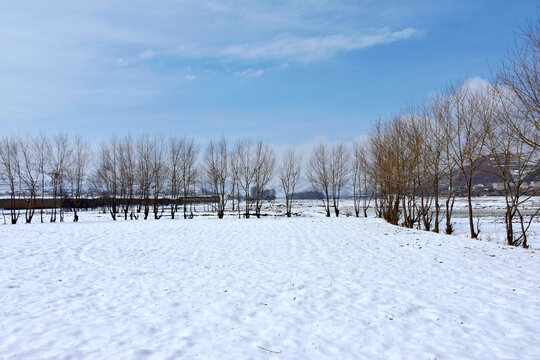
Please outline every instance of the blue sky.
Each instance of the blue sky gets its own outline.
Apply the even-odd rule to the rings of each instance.
[[[489,77],[490,70],[504,54],[520,24],[537,12],[537,1],[356,1],[326,0],[230,1],[206,0],[58,1],[0,0],[0,133],[74,132],[95,140],[115,135],[146,133],[188,135],[203,141],[211,137],[226,135],[233,138],[251,136],[276,144],[301,144],[322,136],[330,140],[350,141],[369,132],[370,123],[378,117],[391,114],[410,102],[417,102],[450,83],[462,82],[473,77]]]

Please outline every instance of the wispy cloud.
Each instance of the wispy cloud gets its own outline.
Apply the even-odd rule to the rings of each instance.
[[[273,40],[266,42],[235,44],[227,46],[217,51],[215,55],[234,59],[251,60],[279,60],[284,59],[306,61],[314,61],[331,56],[339,52],[357,50],[379,45],[392,43],[396,41],[410,39],[419,33],[415,28],[410,27],[399,31],[392,32],[386,28],[376,33],[372,34],[357,36],[333,35],[301,38],[289,35],[282,35]]]
[[[258,78],[264,74],[265,70],[262,69],[256,70],[249,68],[251,69],[243,70],[245,71],[236,72],[235,75],[240,76],[244,76]]]
[[[196,58],[210,57],[223,58],[231,60],[245,60],[249,61],[266,60],[283,60],[309,62],[331,57],[341,52],[358,50],[379,45],[382,45],[413,38],[419,34],[418,30],[412,27],[408,27],[399,31],[395,31],[385,28],[370,34],[353,36],[341,35],[332,35],[308,37],[300,37],[287,34],[280,35],[269,41],[259,42],[234,43],[220,47],[208,48],[193,44],[187,44],[177,48],[176,53],[181,56]]]

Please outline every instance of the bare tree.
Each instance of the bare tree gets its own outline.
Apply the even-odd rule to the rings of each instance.
[[[370,161],[368,169],[371,178],[377,190],[376,199],[376,204],[378,215],[391,224],[397,225],[400,217],[400,205],[406,194],[408,174],[405,164],[407,159],[405,152],[405,144],[402,131],[401,118],[398,114],[386,122],[378,121],[371,132],[368,144],[369,156]]]
[[[348,150],[344,142],[341,141],[332,146],[330,166],[330,184],[332,192],[332,196],[334,212],[337,218],[339,215],[339,208],[342,189],[348,180],[349,170],[349,164],[350,158]]]
[[[351,163],[351,174],[353,193],[353,197],[354,209],[356,217],[359,217],[360,211],[362,209],[364,217],[367,217],[367,211],[369,208],[374,195],[374,192],[371,179],[370,179],[368,171],[368,163],[367,156],[368,152],[366,144],[357,140],[353,144],[353,155]]]
[[[461,174],[466,186],[467,194],[469,225],[471,238],[477,238],[479,233],[479,229],[475,227],[473,214],[472,199],[473,175],[483,159],[486,132],[483,126],[482,117],[492,118],[492,108],[489,102],[493,100],[488,95],[484,88],[472,90],[467,82],[454,92],[454,102],[455,136],[454,140],[451,144],[455,163]]]
[[[437,142],[436,146],[441,148],[441,158],[440,181],[444,183],[446,194],[444,201],[445,229],[445,233],[449,235],[453,233],[452,217],[456,195],[461,183],[462,176],[457,176],[458,171],[457,166],[455,161],[456,157],[454,153],[455,147],[453,144],[456,137],[457,128],[455,118],[455,88],[449,87],[433,99],[430,105],[430,111],[434,124],[431,130],[431,136],[436,136]],[[435,226],[439,225],[437,220]]]
[[[38,169],[39,175],[39,185],[41,197],[40,206],[40,220],[42,224],[44,221],[44,209],[45,187],[45,183],[47,161],[50,155],[51,148],[49,139],[45,135],[41,134],[36,137],[33,140],[34,153],[36,154],[36,165]]]
[[[219,140],[211,140],[206,150],[205,157],[205,172],[207,180],[211,186],[212,195],[217,196],[217,202],[215,206],[219,219],[223,218],[227,201],[226,192],[227,181],[229,174],[229,158],[228,143],[227,138],[223,137]]]
[[[274,175],[275,169],[275,156],[273,150],[266,144],[259,140],[255,146],[255,165],[253,169],[253,185],[252,192],[255,196],[255,214],[259,219],[261,215],[261,210],[265,195],[265,191],[269,182],[270,182]]]
[[[80,206],[81,198],[83,193],[88,165],[91,160],[91,152],[87,142],[79,136],[76,135],[73,146],[73,152],[71,165],[68,170],[68,174],[71,185],[71,198],[73,202],[74,222],[78,222],[79,219],[78,212]]]
[[[405,207],[403,211],[404,215],[404,222],[406,226],[413,227],[416,222],[419,229],[422,225],[426,231],[430,231],[432,226],[434,213],[433,209],[433,202],[438,192],[435,176],[438,168],[437,160],[440,155],[436,139],[431,138],[430,130],[431,122],[430,116],[423,107],[415,106],[409,106],[403,116],[405,121],[402,133],[406,140],[405,145],[406,156],[405,159],[407,192],[406,201],[404,197]]]
[[[427,167],[429,167],[431,189],[434,199],[435,213],[433,232],[439,233],[441,208],[440,199],[440,184],[445,174],[444,161],[445,151],[448,147],[449,138],[445,129],[446,122],[449,116],[448,104],[450,99],[439,94],[433,96],[424,108],[424,123],[426,126],[426,143],[424,149],[424,154],[428,156],[429,160]]]
[[[331,178],[331,168],[330,170],[331,155],[328,150],[326,143],[320,142],[313,150],[310,160],[309,166],[308,177],[314,190],[323,193],[325,197],[324,202],[326,216],[330,218],[330,204]]]
[[[250,218],[250,189],[254,180],[256,160],[252,152],[253,150],[253,144],[252,140],[248,138],[245,138],[238,141],[236,145],[236,153],[238,164],[239,183],[245,195],[245,218]]]
[[[229,161],[231,189],[229,196],[232,201],[232,209],[233,213],[236,209],[236,205],[239,205],[239,201],[237,201],[237,193],[239,193],[239,170],[237,153],[236,152],[237,148],[236,147],[231,150],[229,157]]]
[[[100,146],[99,155],[97,159],[96,174],[97,183],[100,187],[99,190],[113,220],[117,219],[118,208],[119,182],[120,177],[119,170],[119,158],[117,150],[119,146],[118,138],[114,137],[107,142],[102,142]]]
[[[399,146],[398,150],[400,155],[398,165],[401,170],[399,179],[404,192],[402,199],[402,208],[403,226],[413,228],[415,224],[419,222],[421,217],[421,211],[418,204],[418,197],[423,198],[420,185],[421,181],[420,153],[423,144],[421,130],[414,110],[409,108],[403,113],[394,119],[394,130],[393,134],[394,140]]]
[[[39,170],[37,163],[38,156],[34,150],[33,143],[27,139],[21,138],[19,141],[19,147],[21,156],[20,175],[20,179],[26,189],[22,192],[26,202],[25,219],[27,224],[31,222],[34,215],[37,195],[37,189],[39,178]]]
[[[362,195],[361,187],[361,183],[362,167],[364,149],[362,149],[362,145],[356,140],[353,144],[353,154],[351,164],[351,175],[353,194],[353,202],[355,214],[356,217],[359,217],[360,209],[360,199]]]
[[[509,89],[513,96],[506,97],[519,112],[509,120],[514,135],[531,147],[537,149],[540,145],[540,77],[539,73],[540,63],[540,12],[537,12],[536,19],[531,19],[516,36],[515,43],[502,63],[496,77],[498,82],[503,85],[500,89]]]
[[[118,164],[119,188],[120,204],[126,221],[128,218],[128,213],[131,220],[137,217],[133,208],[133,203],[135,196],[135,188],[137,168],[135,144],[133,138],[130,136],[126,136],[118,142]]]
[[[151,204],[150,198],[152,182],[152,160],[151,156],[154,144],[151,140],[149,136],[145,135],[138,138],[136,142],[136,159],[137,175],[136,177],[138,185],[137,184],[139,198],[137,212],[138,214],[143,208],[143,217],[145,220],[148,218]]]
[[[19,143],[17,139],[13,137],[3,137],[1,141],[0,162],[1,170],[1,174],[8,186],[10,199],[10,219],[12,224],[16,224],[20,215],[20,211],[16,205],[16,199],[21,187],[20,180],[20,168],[19,147]]]
[[[161,218],[164,211],[164,207],[162,207],[160,212],[160,197],[163,195],[166,181],[168,177],[168,169],[166,161],[166,145],[165,138],[161,136],[158,136],[151,140],[153,141],[152,152],[150,153],[151,161],[152,186],[153,200],[153,207],[154,219],[158,220]]]
[[[196,181],[200,174],[197,164],[197,160],[199,152],[199,146],[192,137],[188,139],[184,139],[181,154],[182,191],[183,197],[183,209],[184,219],[188,219],[187,205],[189,201],[190,205],[190,213],[189,217],[193,218],[193,211],[192,202],[188,199],[196,193],[195,189]]]
[[[514,107],[515,103],[509,99],[515,95],[508,92],[506,97],[499,97],[506,92],[494,89],[493,94],[498,101],[491,104],[495,107],[494,117],[482,119],[487,133],[486,140],[486,145],[489,151],[490,162],[497,168],[497,175],[503,184],[506,204],[505,219],[507,244],[513,246],[522,246],[528,249],[527,234],[528,230],[533,220],[539,213],[540,209],[532,212],[527,219],[522,207],[532,196],[538,195],[539,190],[533,186],[526,186],[525,181],[537,171],[540,161],[540,153],[539,148],[535,147],[528,141],[524,141],[522,137],[515,137],[516,125],[524,126],[520,129],[521,133],[527,134],[535,131],[532,122],[516,122],[514,117],[521,116],[521,111]],[[514,225],[519,225],[519,230],[515,230]]]
[[[58,208],[59,219],[62,223],[64,219],[64,199],[66,196],[66,180],[67,174],[70,164],[72,152],[72,148],[67,134],[59,134],[54,136],[51,145],[51,149],[49,153],[48,164],[48,171],[51,181],[53,200],[53,208],[52,208],[50,221],[55,222],[57,218],[57,210]]]
[[[175,218],[175,214],[178,210],[178,203],[182,186],[182,175],[181,171],[182,161],[182,152],[184,148],[184,139],[176,137],[171,137],[169,140],[169,159],[168,159],[170,171],[169,172],[170,179],[169,181],[171,201],[170,207],[171,217],[173,219]]]
[[[278,173],[279,179],[285,196],[286,206],[286,217],[292,217],[292,207],[295,189],[301,174],[301,165],[302,159],[301,155],[297,154],[294,148],[288,148],[284,154],[282,160]]]
[[[236,202],[236,209],[238,213],[238,217],[241,218],[241,209],[240,205],[241,201],[240,184],[240,153],[242,150],[242,141],[237,142],[233,150],[230,155],[231,182],[232,211],[235,211],[235,200]]]

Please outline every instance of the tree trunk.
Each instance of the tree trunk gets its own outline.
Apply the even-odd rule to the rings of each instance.
[[[474,222],[472,204],[472,183],[470,178],[467,184],[467,193],[468,211],[469,223],[470,231],[470,235],[472,239],[476,239],[478,237],[478,233],[475,231],[474,226]]]

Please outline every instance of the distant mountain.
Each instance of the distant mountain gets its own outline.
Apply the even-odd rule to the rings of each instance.
[[[472,185],[473,183],[473,195],[503,195],[503,185],[500,175],[500,171],[495,164],[494,159],[488,157],[484,157],[476,164],[473,170]],[[534,186],[536,189],[540,188],[540,162],[530,166],[527,170],[528,174],[524,180],[525,187]],[[466,184],[464,179],[460,173],[453,178],[454,186],[459,183],[458,195],[466,195]],[[515,176],[518,170],[518,163],[511,163],[507,170],[508,176]],[[439,191],[444,194],[448,188],[448,181],[442,181],[439,186]]]

